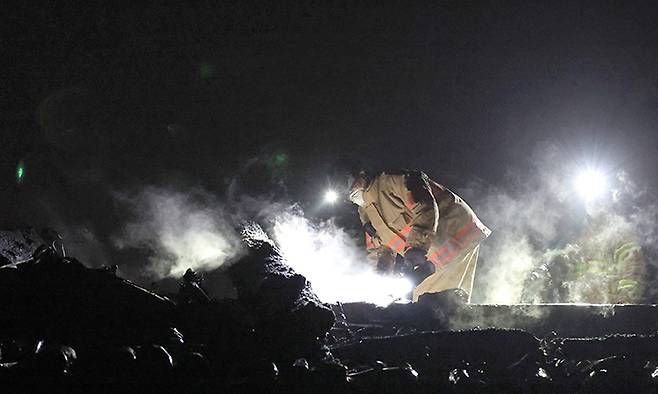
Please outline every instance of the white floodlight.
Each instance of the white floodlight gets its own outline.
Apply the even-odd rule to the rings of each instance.
[[[602,172],[592,168],[588,168],[579,174],[575,181],[575,188],[579,195],[586,201],[592,201],[603,195],[606,189],[607,185],[606,177]]]
[[[324,196],[324,200],[326,203],[333,204],[337,202],[339,197],[338,193],[336,191],[332,190],[327,190],[329,191],[326,191]]]

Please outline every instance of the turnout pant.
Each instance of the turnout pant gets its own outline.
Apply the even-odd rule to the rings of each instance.
[[[437,268],[436,272],[428,277],[413,290],[412,296],[415,303],[418,300],[419,296],[425,293],[435,293],[450,289],[455,289],[459,288],[465,291],[468,295],[468,301],[470,302],[479,250],[479,245],[475,245],[474,247],[465,249],[448,264],[443,269]]]

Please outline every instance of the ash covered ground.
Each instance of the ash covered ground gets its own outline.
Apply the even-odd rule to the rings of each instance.
[[[213,299],[204,289],[202,278],[191,270],[182,275],[177,295],[158,295],[117,276],[115,267],[89,268],[75,258],[62,256],[62,244],[46,242],[35,230],[3,234],[5,264],[0,270],[2,296],[0,380],[8,392],[65,390],[71,392],[107,391],[210,392],[529,392],[653,392],[658,386],[658,317],[656,305],[517,304],[513,305],[465,304],[453,293],[427,294],[417,303],[393,303],[384,307],[369,303],[322,303],[313,291],[312,284],[290,267],[272,240],[255,224],[243,228],[244,255],[226,270],[237,290],[236,299]]]

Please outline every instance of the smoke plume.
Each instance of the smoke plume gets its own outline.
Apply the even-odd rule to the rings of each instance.
[[[117,200],[131,208],[134,218],[124,226],[123,231],[114,239],[116,248],[144,248],[150,252],[149,263],[144,269],[158,279],[171,276],[179,277],[189,268],[194,270],[207,271],[221,267],[225,263],[240,253],[240,240],[217,201],[209,194],[199,189],[187,192],[155,187],[148,187],[134,195],[117,194]]]
[[[273,217],[273,232],[275,240],[290,265],[309,279],[315,291],[321,299],[327,302],[339,301],[343,302],[366,301],[381,305],[385,305],[399,298],[405,297],[412,289],[411,284],[405,279],[392,276],[383,276],[375,273],[372,267],[366,263],[366,256],[362,247],[358,247],[355,240],[331,221],[315,223],[304,217],[301,211],[290,211]]]
[[[609,302],[608,290],[596,284],[604,280],[594,272],[592,262],[598,259],[605,262],[622,240],[632,240],[641,246],[648,276],[655,258],[657,208],[655,198],[633,181],[630,175],[618,169],[608,170],[609,185],[606,198],[586,203],[575,194],[573,184],[579,169],[564,151],[550,145],[541,147],[530,158],[531,167],[508,171],[505,181],[495,185],[474,182],[457,192],[472,204],[477,214],[493,231],[493,235],[483,242],[473,295],[473,302],[502,303],[546,301],[527,285],[529,278],[542,272],[542,264],[559,259],[566,259],[583,271],[579,280],[570,280],[564,285],[572,302]],[[249,194],[231,180],[224,196],[199,187],[150,186],[113,193],[114,202],[130,213],[130,218],[116,224],[121,228],[113,233],[111,248],[119,251],[138,250],[144,258],[131,264],[140,272],[125,270],[129,279],[154,280],[180,277],[188,267],[200,271],[214,271],[240,258],[241,244],[235,228],[244,221],[255,220],[271,235],[292,267],[307,277],[323,301],[369,301],[384,305],[410,291],[410,284],[402,279],[377,275],[368,263],[359,239],[329,220],[321,221],[310,218],[295,204],[287,200],[285,188],[260,185],[267,190],[277,189],[279,193]],[[71,248],[74,256],[78,248]]]
[[[495,303],[540,302],[550,301],[532,292],[545,289],[533,289],[528,286],[530,280],[551,271],[553,283],[544,286],[555,286],[559,276],[565,274],[563,286],[568,293],[567,300],[573,302],[606,303],[616,301],[609,295],[615,291],[611,271],[612,257],[616,248],[630,242],[642,248],[643,260],[630,274],[648,280],[647,271],[651,266],[656,234],[654,226],[658,210],[647,192],[632,182],[628,174],[619,169],[607,169],[608,182],[604,195],[590,201],[583,199],[575,193],[573,183],[582,167],[571,160],[568,154],[554,145],[543,145],[532,156],[530,162],[535,164],[529,169],[509,172],[502,186],[474,184],[464,190],[464,194],[473,197],[477,213],[493,231],[492,237],[483,243],[480,255],[482,259],[473,298],[478,302]],[[570,273],[559,272],[559,263],[569,267]]]
[[[245,195],[224,203],[201,189],[186,192],[160,187],[148,187],[136,193],[120,193],[116,195],[118,202],[129,207],[134,217],[113,240],[118,249],[133,248],[148,250],[149,262],[144,268],[146,276],[156,279],[180,277],[188,268],[203,272],[215,270],[233,262],[240,255],[241,245],[236,229],[240,223],[256,218],[273,237],[290,266],[309,280],[318,296],[325,302],[366,301],[384,305],[407,295],[412,288],[406,279],[378,275],[366,261],[365,252],[347,232],[328,221],[315,222],[305,216],[302,210],[296,205]]]

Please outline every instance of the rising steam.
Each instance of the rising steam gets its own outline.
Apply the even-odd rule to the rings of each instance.
[[[271,198],[256,198],[237,193],[224,202],[199,188],[185,192],[179,189],[148,187],[139,192],[116,194],[116,200],[132,212],[132,218],[114,238],[114,245],[120,249],[136,248],[149,251],[145,273],[153,278],[180,277],[187,268],[203,271],[215,270],[237,259],[242,248],[235,227],[244,220],[257,220],[270,233],[290,265],[309,280],[320,298],[327,302],[366,301],[384,305],[404,296],[412,289],[409,282],[400,278],[380,276],[373,271],[358,240],[330,221],[318,222],[309,219],[294,205]],[[606,198],[588,202],[578,199],[572,185],[575,174],[562,153],[554,147],[545,148],[532,159],[536,166],[521,173],[511,172],[503,186],[477,185],[458,191],[472,203],[477,213],[493,230],[493,235],[483,243],[473,296],[475,302],[500,303],[518,303],[528,291],[526,280],[545,262],[557,258],[570,259],[572,265],[598,259],[603,261],[621,240],[633,240],[647,252],[656,242],[655,224],[658,215],[655,201],[621,172],[613,174]],[[589,271],[592,264],[579,267],[583,273],[580,279],[566,284],[571,302],[609,302],[605,288],[592,285],[603,279]],[[530,295],[528,302],[542,302],[541,298]],[[653,254],[647,253],[646,263],[650,265]]]
[[[533,156],[532,161],[536,165],[528,171],[509,173],[503,187],[473,186],[464,194],[475,196],[478,215],[493,229],[493,236],[483,243],[481,254],[483,260],[477,281],[480,285],[473,293],[478,302],[497,303],[518,303],[527,289],[527,279],[545,263],[557,258],[568,260],[573,270],[579,270],[579,277],[569,278],[564,286],[569,290],[569,302],[612,303],[603,281],[611,279],[595,271],[609,268],[612,253],[622,242],[633,242],[642,247],[645,254],[655,245],[656,204],[638,199],[647,193],[631,182],[627,174],[620,170],[610,173],[610,182],[600,199],[581,199],[572,183],[578,172],[568,155],[553,146],[542,146],[542,150]],[[543,301],[537,294],[526,294],[524,301]],[[645,275],[646,267],[637,267],[635,275]],[[642,265],[652,264],[648,253]],[[600,260],[600,266],[591,263]]]
[[[218,204],[210,195],[200,190],[196,190],[187,194],[161,188],[149,187],[134,195],[121,194],[117,196],[118,200],[130,206],[134,215],[134,220],[128,223],[121,234],[115,240],[115,245],[120,249],[130,247],[148,249],[151,253],[146,271],[157,279],[170,276],[179,277],[189,268],[202,271],[208,271],[219,267],[239,253],[240,247],[239,237],[229,224],[222,210],[218,209]]]
[[[314,224],[298,212],[289,212],[275,216],[273,230],[275,240],[291,266],[310,280],[314,290],[323,301],[328,302],[340,301],[345,302],[364,301],[382,305],[386,305],[397,299],[405,297],[412,289],[410,282],[403,278],[378,275],[366,262],[365,253],[347,233],[330,222]]]
[[[211,271],[233,261],[240,252],[240,240],[234,228],[239,223],[252,218],[247,216],[247,211],[265,221],[282,253],[291,267],[306,277],[319,297],[326,302],[364,301],[384,305],[407,295],[412,289],[407,279],[379,276],[366,262],[365,253],[347,233],[330,222],[315,224],[305,216],[299,208],[245,196],[241,201],[230,203],[240,205],[234,209],[221,204],[206,192],[196,190],[187,194],[169,189],[149,187],[134,195],[122,194],[117,196],[119,201],[130,206],[134,218],[115,239],[115,245],[119,248],[139,248],[150,250],[149,264],[145,268],[147,275],[159,279],[167,277],[180,277],[188,267],[200,271]]]

